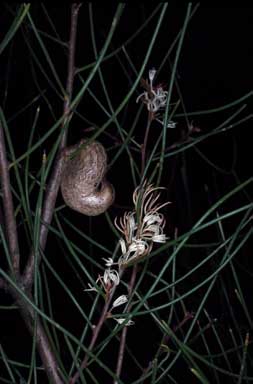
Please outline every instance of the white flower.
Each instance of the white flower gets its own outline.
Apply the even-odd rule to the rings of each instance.
[[[161,108],[165,107],[166,105],[168,92],[164,91],[162,87],[159,87],[155,89],[151,89],[149,93],[146,91],[141,94],[137,97],[136,102],[139,102],[140,99],[143,98],[143,102],[147,105],[147,109],[152,112],[156,112]]]
[[[163,90],[163,89],[160,85],[156,90],[155,92],[153,89],[154,97],[155,95],[153,102],[154,104],[155,102],[157,106],[156,109],[157,107],[156,111],[157,110],[162,107],[166,107],[167,97],[168,92]]]
[[[114,285],[118,285],[120,281],[119,273],[115,270],[113,270],[109,268],[104,271],[103,279],[100,275],[96,281],[96,283],[98,283],[98,281],[105,291],[110,290]],[[89,282],[88,284],[89,288],[84,290],[87,291],[92,291],[99,292],[99,288],[98,290],[95,286],[94,288]]]
[[[145,181],[144,184],[136,188],[133,194],[133,202],[135,207],[134,211],[129,212],[125,212],[122,218],[119,218],[119,223],[115,220],[115,226],[124,236],[119,241],[122,253],[118,261],[118,266],[120,270],[123,267],[127,266],[133,262],[137,261],[150,253],[154,243],[165,243],[168,238],[166,236],[163,232],[166,223],[164,215],[158,211],[170,202],[166,202],[159,205],[158,201],[161,193],[156,191],[163,189],[162,187],[155,187],[151,184],[147,185]],[[138,222],[136,221],[136,217],[138,217]]]
[[[147,254],[150,248],[150,247],[147,242],[141,239],[133,239],[133,241],[129,246],[128,251],[122,255],[119,259],[119,265],[125,264],[135,259],[135,258],[143,256]]]
[[[146,251],[148,247],[148,243],[147,242],[140,239],[134,239],[134,241],[130,244],[129,249],[129,253],[133,252],[135,254],[131,257],[137,257],[135,256],[142,255]]]
[[[124,318],[113,318],[114,320],[118,322],[118,324],[122,324],[125,320]],[[129,321],[124,325],[129,326],[134,324],[134,321],[130,320],[127,320]]]
[[[148,213],[144,216],[143,221],[147,226],[149,226],[155,223],[159,225],[163,223],[164,220],[163,215],[156,212],[157,213]]]
[[[128,300],[127,296],[126,295],[122,295],[120,296],[114,301],[112,305],[112,309],[116,307],[126,303]]]
[[[153,81],[156,73],[156,69],[152,68],[149,72],[149,81],[150,85],[148,90],[143,92],[137,97],[136,102],[138,103],[141,98],[142,102],[147,105],[147,109],[152,112],[156,112],[161,108],[165,107],[167,102],[167,98],[168,92],[164,90],[162,86],[153,87]]]
[[[162,231],[161,226],[160,228],[159,224],[153,224],[144,229],[142,233],[144,235],[142,236],[149,239],[151,238],[155,235],[159,235]]]
[[[117,271],[116,270],[112,270],[109,268],[104,271],[104,274],[103,279],[105,286],[107,286],[112,284],[114,285],[118,285],[120,281],[119,275]]]
[[[139,95],[136,99],[136,104],[141,100],[147,107],[148,111],[153,112],[152,119],[157,121],[164,126],[164,121],[160,120],[157,113],[161,108],[165,108],[167,103],[168,96],[168,92],[164,90],[162,85],[153,86],[153,82],[157,71],[153,68],[149,70],[149,84],[144,85],[146,90]],[[172,129],[176,127],[176,123],[170,120],[166,123],[166,128]]]

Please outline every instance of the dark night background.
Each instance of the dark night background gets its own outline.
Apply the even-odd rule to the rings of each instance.
[[[217,108],[230,103],[252,91],[253,46],[252,42],[253,22],[253,7],[211,6],[200,5],[188,25],[178,65],[176,79],[182,95],[186,111],[191,112]],[[208,208],[212,204],[236,186],[235,171],[241,182],[252,176],[252,118],[240,125],[203,141],[196,147],[200,152],[191,149],[169,160],[163,174],[163,185],[168,188],[167,197],[172,203],[167,212],[167,231],[171,236],[176,226],[180,234],[189,229]],[[39,93],[36,83],[31,80],[31,54],[19,31],[11,44],[1,56],[0,89],[1,106],[9,119]],[[186,6],[178,6],[175,1],[170,4],[144,74],[147,78],[148,68],[158,68],[171,44],[182,26],[186,12]],[[109,52],[124,43],[155,9],[155,5],[143,3],[138,4],[128,3],[125,8],[115,35],[109,48]],[[26,337],[26,332],[16,315],[3,313],[0,322],[0,342],[12,356],[17,358],[29,353],[23,347]],[[115,109],[136,78],[134,71],[119,54],[128,71],[127,76],[123,73],[117,60],[109,61],[103,65],[105,77]],[[120,172],[117,164],[109,170],[108,177],[116,189],[116,200],[109,213],[112,218],[122,213],[122,207],[130,207],[133,188],[128,168]],[[90,38],[87,7],[83,5],[80,10],[76,54],[76,65],[81,67],[95,59]],[[98,52],[102,47],[116,8],[113,4],[105,5],[94,3],[93,12]],[[157,20],[156,16],[148,27],[127,46],[127,51],[136,69],[140,68]],[[25,150],[34,113],[35,105],[30,112],[21,115],[9,124],[15,131],[14,143],[17,157]],[[238,110],[238,106],[215,113],[189,116],[189,120],[204,133],[210,132]],[[84,221],[79,215],[66,208],[63,213],[84,231],[99,228],[98,239],[102,243],[111,238],[104,217]],[[60,6],[45,6],[62,40],[67,41],[69,34],[70,6],[66,4]],[[88,120],[101,127],[106,117],[96,106],[87,92],[79,108]],[[48,47],[61,81],[65,84],[67,69],[67,60],[62,47],[48,41]],[[36,103],[41,109],[36,139],[53,125],[54,119],[41,96]],[[62,113],[62,103],[47,84],[35,65],[38,82],[42,89],[47,88],[46,94],[57,117]],[[6,33],[13,19],[14,5],[0,5],[0,41]],[[74,143],[82,137],[89,125],[74,116],[69,135],[69,142]],[[38,28],[44,31],[51,31],[40,4],[34,3],[31,12]],[[66,327],[75,324],[73,317],[65,311],[65,298],[58,297],[55,304],[59,318]],[[172,145],[184,136],[186,125],[185,118],[177,117],[177,129],[168,133],[168,145]],[[221,317],[225,328],[227,314],[222,312],[222,301],[211,296],[210,305],[213,316]],[[156,81],[168,85],[170,77],[170,66],[174,58],[175,48],[172,56],[166,61]],[[133,120],[132,113],[136,113],[135,99],[142,90],[139,86],[126,112],[120,115],[126,125]],[[178,267],[185,271],[196,262],[194,252],[188,250]],[[68,263],[61,262],[62,271],[75,293],[81,288],[75,284],[75,277],[68,273]],[[35,171],[44,150],[48,151],[52,144],[53,136],[33,155]],[[243,249],[244,267],[252,271],[252,251],[249,245]],[[231,209],[246,203],[245,196],[241,193],[226,204],[226,208]],[[241,270],[246,296],[251,301],[252,284],[248,275]],[[53,253],[52,261],[57,266],[57,257],[61,256],[59,247],[54,251],[54,239],[49,237],[48,249]],[[237,120],[252,113],[252,96],[245,101],[247,106]],[[196,241],[211,241],[214,235],[212,229],[203,233]],[[136,133],[137,140],[142,137],[146,119],[143,112],[143,126],[139,124]],[[91,90],[98,93],[101,86],[97,77],[91,82]],[[99,138],[108,148],[111,144],[110,137],[105,134]],[[33,33],[24,28],[31,44],[36,45]],[[12,300],[1,293],[2,304],[10,304]],[[198,293],[193,301],[188,303],[193,310],[198,300]],[[174,87],[172,101],[178,99],[178,91]],[[207,157],[217,168],[210,166],[200,154]],[[38,48],[38,58],[45,64],[44,56]],[[114,127],[108,127],[110,134],[116,136],[117,132]],[[112,148],[108,153],[110,160],[115,153]],[[63,203],[60,195],[56,206]],[[232,220],[227,225],[228,229],[234,225]],[[80,83],[76,82],[76,90],[80,89]],[[13,345],[18,345],[14,356]],[[187,178],[183,179],[182,168]],[[27,252],[25,244],[22,252]],[[7,86],[8,90],[7,99],[5,92]],[[183,184],[186,179],[188,188]],[[124,155],[121,164],[125,164],[124,159]]]

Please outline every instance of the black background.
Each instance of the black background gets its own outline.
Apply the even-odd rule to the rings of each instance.
[[[178,65],[176,77],[187,112],[217,108],[229,103],[252,91],[253,48],[252,41],[253,7],[207,6],[200,5],[190,22],[187,29]],[[166,212],[168,233],[172,235],[176,226],[181,234],[191,227],[210,205],[236,185],[234,175],[230,170],[236,171],[241,181],[245,180],[252,175],[252,119],[228,131],[205,140],[197,148],[222,170],[216,171],[193,150],[186,151],[184,158],[178,156],[167,162],[162,181],[167,188],[167,198],[173,202]],[[7,48],[1,58],[0,95],[2,107],[8,119],[38,94],[38,89],[31,79],[30,53],[20,31],[15,37],[13,45]],[[168,49],[182,26],[186,12],[186,6],[177,6],[175,1],[168,6],[167,12],[144,74],[147,78],[148,70],[153,67],[158,68]],[[109,51],[119,46],[127,40],[155,8],[154,4],[130,4],[126,6]],[[112,218],[123,212],[123,207],[131,207],[131,197],[133,186],[129,181],[130,175],[123,157],[120,167],[116,165],[109,170],[108,177],[115,187],[116,199],[109,212]],[[115,58],[103,65],[104,74],[114,107],[116,107],[135,79],[135,74],[131,67],[126,65],[128,77],[123,74],[118,62]],[[1,342],[13,356],[17,353],[20,357],[27,353],[25,347],[20,348],[20,339],[24,344],[27,335],[16,315],[3,315],[1,319]],[[94,60],[94,55],[91,44],[87,6],[83,5],[80,9],[76,53],[76,66],[80,67]],[[116,8],[114,4],[100,5],[96,3],[93,8],[97,47],[99,51],[102,47]],[[10,126],[17,156],[25,150],[35,107],[31,111],[10,122]],[[155,26],[156,19],[126,48],[137,71],[141,65]],[[69,35],[70,4],[46,7],[61,38],[66,42]],[[217,113],[190,117],[191,122],[204,133],[212,131],[235,111],[237,107]],[[91,227],[98,229],[97,236],[102,243],[107,241],[110,230],[105,227],[106,222],[103,217],[85,221],[76,213],[66,208],[64,213],[85,231],[89,231]],[[65,84],[67,72],[67,58],[61,47],[49,41],[48,48],[62,83]],[[94,104],[87,93],[79,107],[87,119],[99,126],[105,122],[105,116]],[[49,237],[48,252],[52,253],[52,262],[60,268],[75,292],[81,289],[75,283],[75,278],[68,274],[68,265],[63,262],[59,264],[60,248],[54,248],[54,239]],[[37,137],[53,124],[53,118],[41,96],[36,104],[41,108]],[[81,327],[66,310],[66,299],[58,297],[55,303],[62,325]],[[0,39],[5,35],[13,18],[12,12],[16,6],[1,6],[0,25]],[[86,125],[78,118],[74,117],[70,128],[69,143],[75,142],[85,134]],[[39,29],[49,31],[49,26],[39,4],[33,4],[31,8],[34,20]],[[185,133],[186,123],[183,118],[178,118],[176,130],[168,134],[168,145],[172,145]],[[170,60],[166,61],[156,81],[168,85],[174,56],[172,53]],[[137,109],[135,99],[142,90],[141,86],[135,93],[125,116],[120,115],[125,124],[132,121]],[[56,117],[62,113],[62,103],[48,87],[47,93]],[[222,302],[210,298],[210,307],[213,315],[224,319],[225,325],[227,315],[221,311]],[[43,152],[49,150],[55,137],[51,138],[33,156],[35,173]],[[189,253],[184,256],[179,266],[182,270],[187,269],[196,261],[193,254]],[[252,268],[250,247],[243,249],[242,255],[246,266]],[[245,203],[245,198],[241,193],[227,206],[231,209]],[[145,127],[146,118],[144,114],[136,132],[136,137],[141,140]],[[248,105],[241,116],[246,116],[252,113],[252,96],[246,101]],[[91,82],[91,90],[98,92],[101,87],[97,77]],[[185,189],[182,173],[183,164],[187,172],[188,194]],[[211,231],[203,234],[202,240],[211,240],[214,235]],[[32,44],[37,44],[31,31],[25,30]],[[112,141],[105,135],[100,140],[109,147]],[[46,84],[38,70],[38,79],[43,88]],[[189,305],[193,310],[198,301],[198,296]],[[245,286],[246,290],[252,289],[248,277]],[[43,55],[38,47],[37,54],[44,64]],[[115,127],[109,127],[109,133],[116,135]],[[108,151],[109,159],[113,157],[114,150]],[[175,88],[172,100],[179,96]],[[74,89],[79,90],[80,84],[77,80]],[[3,302],[10,303],[10,298],[3,297]],[[60,195],[56,205],[63,204]],[[24,243],[22,250],[24,254],[28,251]],[[153,131],[150,141],[157,136]],[[18,344],[18,348],[14,353],[12,348]],[[8,96],[4,98],[7,86]],[[209,187],[208,195],[204,186]],[[234,225],[232,220],[228,227]]]

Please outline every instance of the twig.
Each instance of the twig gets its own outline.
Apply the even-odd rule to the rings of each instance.
[[[20,253],[19,250],[17,230],[14,209],[13,201],[11,192],[9,172],[9,166],[7,158],[6,151],[4,135],[2,123],[0,121],[0,174],[2,190],[3,200],[3,204],[4,218],[7,240],[12,263],[12,271],[17,278],[19,274]]]
[[[64,101],[63,112],[65,118],[62,127],[63,132],[56,161],[46,194],[42,215],[42,221],[40,231],[40,244],[41,250],[45,250],[48,232],[48,226],[51,222],[61,179],[62,163],[63,162],[61,154],[62,149],[66,146],[67,136],[67,127],[70,116],[70,102],[72,95],[74,76],[75,71],[74,64],[74,60],[76,39],[77,21],[80,4],[72,4],[71,11],[71,25],[69,45],[69,54],[66,96]],[[37,317],[31,305],[21,298],[17,291],[9,286],[9,291],[17,303],[25,324],[31,335],[34,335],[34,329],[36,326],[36,345],[45,370],[48,377],[49,382],[55,384],[63,384],[63,380],[61,379],[58,364],[54,354],[51,349],[49,340],[40,321]],[[3,204],[5,216],[6,230],[13,266],[16,277],[19,270],[19,257],[18,242],[14,215],[13,204],[10,189],[10,184],[2,126],[0,123],[0,170],[2,182],[3,196]],[[22,280],[16,279],[19,287],[25,290],[31,301],[32,300],[31,289],[34,278],[35,255],[33,248],[30,253]]]
[[[71,24],[70,35],[69,46],[68,69],[68,74],[66,87],[66,91],[67,95],[64,102],[63,111],[65,117],[65,121],[63,121],[63,130],[68,122],[70,115],[71,110],[70,109],[70,104],[72,96],[74,79],[75,75],[75,53],[76,43],[77,23],[79,10],[81,6],[81,3],[77,4],[72,4],[71,13],[72,13],[71,18]],[[64,148],[66,144],[67,140],[67,130],[65,129],[60,145],[60,150]]]
[[[0,279],[0,289],[4,289],[6,292],[8,289],[8,284],[6,283],[7,282],[2,279]]]
[[[2,227],[2,231],[5,235],[4,217],[4,216],[1,205],[0,206],[0,227]],[[4,289],[6,290],[8,286],[8,285],[1,277],[0,280],[0,289]]]
[[[92,350],[95,344],[105,320],[107,319],[108,310],[111,303],[111,301],[115,293],[117,287],[118,286],[114,285],[110,292],[110,294],[105,303],[98,322],[93,331],[93,333],[88,349],[90,351]],[[80,371],[82,371],[87,365],[88,360],[89,356],[87,353],[84,358],[75,375],[70,379],[69,384],[75,384],[78,379],[80,375]],[[120,280],[122,276],[125,270],[121,270],[120,275]]]
[[[106,321],[108,311],[111,300],[108,300],[105,304],[99,320],[94,330],[93,335],[88,349],[90,352],[93,348],[97,339],[103,324],[104,324],[105,319]],[[89,356],[90,355],[86,354],[82,362],[74,376],[70,379],[69,384],[75,384],[78,379],[80,375],[80,371],[81,371],[86,367],[88,360]]]
[[[143,175],[145,168],[146,157],[147,145],[148,138],[151,124],[152,120],[152,116],[150,110],[149,113],[148,121],[145,133],[144,141],[141,148],[141,174]]]
[[[78,14],[81,4],[73,3],[71,9],[71,24],[69,44],[68,74],[66,88],[66,96],[64,101],[63,112],[65,118],[62,125],[63,132],[61,141],[59,147],[58,153],[52,174],[48,184],[43,207],[40,232],[40,248],[43,252],[46,245],[48,233],[48,225],[51,223],[52,219],[61,179],[63,160],[61,154],[63,149],[66,145],[67,139],[67,128],[71,112],[70,107],[70,102],[72,95],[75,72],[75,64],[74,64],[76,40],[77,24]],[[34,276],[34,265],[35,259],[34,251],[32,248],[23,276],[23,283],[25,287],[30,288],[32,287]]]
[[[4,232],[4,216],[1,204],[0,206],[0,225],[3,229]]]
[[[179,324],[175,325],[172,329],[175,334],[178,330],[182,329],[183,325],[190,320],[193,319],[194,315],[190,312],[186,312],[184,315],[184,317]],[[156,359],[162,353],[164,346],[168,344],[171,338],[171,336],[166,334],[167,335],[163,335],[162,338],[161,342],[159,344],[160,346],[156,354]]]
[[[16,298],[16,302],[19,307],[20,312],[23,319],[29,332],[33,337],[34,333],[34,327],[36,323],[36,344],[43,366],[48,377],[50,383],[55,384],[63,384],[64,382],[60,375],[58,364],[56,360],[55,356],[51,348],[48,338],[40,321],[38,317],[36,318],[35,312],[31,306],[22,298],[20,296],[17,291],[10,287],[10,290],[13,297]],[[30,301],[33,298],[29,295]]]
[[[10,183],[8,167],[8,163],[6,155],[4,136],[1,121],[0,123],[0,169],[3,198],[4,216],[6,228],[6,233],[11,257],[14,276],[17,281],[17,284],[21,284],[18,279],[19,275],[19,262],[20,258],[16,225],[13,202],[10,187]],[[58,366],[50,347],[48,339],[40,322],[37,319],[36,335],[38,350],[49,379],[54,384],[62,384],[63,382],[58,373]],[[33,311],[29,305],[21,299],[16,290],[10,288],[10,286],[6,286],[5,282],[1,280],[0,285],[3,288],[7,288],[17,302],[22,316],[29,331],[33,336],[35,315]]]
[[[127,330],[128,332],[128,327],[125,326],[122,331],[120,342],[117,365],[116,372],[117,378],[120,378],[121,370],[122,372],[122,367],[124,356],[126,342]],[[137,275],[137,270],[138,266],[136,263],[133,268],[130,283],[128,289],[129,296],[132,294],[134,287]],[[127,312],[128,314],[131,308],[131,305],[129,305],[127,309]],[[118,384],[118,383],[117,379],[114,384]]]

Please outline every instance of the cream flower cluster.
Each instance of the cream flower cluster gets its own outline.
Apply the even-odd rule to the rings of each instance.
[[[167,238],[163,231],[165,224],[165,220],[164,215],[157,211],[169,203],[157,204],[160,194],[156,192],[162,188],[160,187],[154,187],[151,183],[151,185],[141,187],[137,187],[133,195],[133,200],[135,208],[134,211],[130,212],[124,214],[123,218],[120,218],[119,223],[115,220],[115,226],[124,236],[119,240],[121,248],[122,254],[118,261],[119,267],[124,267],[144,257],[150,253],[154,243],[166,243]]]
[[[110,268],[112,264],[114,264],[112,259],[110,258],[108,259],[104,259],[106,262],[107,269],[105,269],[103,276],[99,276],[96,282],[97,286],[99,283],[101,287],[105,291],[106,295],[106,297],[109,297],[111,290],[112,292],[113,287],[115,287],[119,284],[120,280],[119,273],[114,269]],[[128,299],[126,295],[122,295],[113,301],[111,308],[108,312],[107,317],[113,318],[118,324],[122,324],[125,320],[124,318],[117,318],[113,317],[112,313],[113,309],[128,302]],[[90,291],[98,292],[101,290],[94,286],[92,286],[89,282],[88,284],[89,288],[84,290],[87,291],[85,292]],[[125,325],[129,326],[135,323],[131,320],[128,320]]]
[[[119,220],[119,224],[115,218],[115,226],[123,235],[119,241],[122,254],[116,263],[112,258],[104,259],[106,268],[102,277],[100,275],[96,281],[96,287],[88,283],[89,288],[85,290],[99,292],[103,289],[108,299],[113,289],[120,283],[120,272],[126,267],[142,259],[150,253],[154,243],[166,243],[167,237],[164,233],[165,219],[163,215],[158,211],[170,202],[159,204],[157,202],[160,196],[159,190],[164,189],[160,187],[155,187],[151,184],[147,186],[146,182],[142,187],[137,187],[133,194],[134,211],[126,212]],[[113,318],[111,313],[113,309],[128,302],[127,295],[120,295],[113,303],[111,308],[108,312],[108,317]],[[123,318],[114,318],[120,325],[126,320]],[[125,325],[132,325],[134,321],[128,320]]]
[[[163,90],[162,86],[153,87],[153,82],[156,72],[154,68],[149,71],[149,77],[150,85],[149,83],[150,88],[149,92],[147,91],[144,92],[137,97],[136,102],[139,102],[140,98],[147,106],[147,109],[152,112],[156,112],[161,108],[165,107],[166,105],[168,92]]]
[[[149,90],[142,93],[137,97],[136,101],[137,103],[141,100],[144,104],[146,104],[148,111],[154,113],[155,119],[157,121],[161,124],[163,125],[164,123],[162,120],[158,119],[155,115],[159,110],[165,107],[166,107],[167,99],[168,92],[163,89],[162,85],[159,85],[154,87],[153,85],[153,81],[156,73],[156,69],[152,68],[149,72]],[[167,128],[174,128],[176,127],[176,123],[170,120],[167,124]]]

